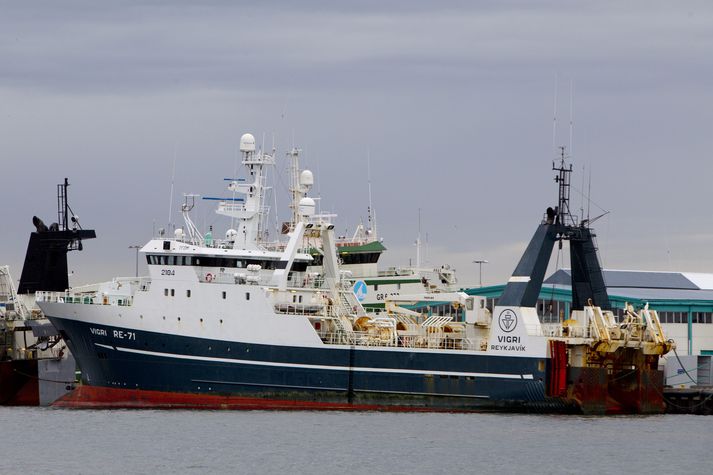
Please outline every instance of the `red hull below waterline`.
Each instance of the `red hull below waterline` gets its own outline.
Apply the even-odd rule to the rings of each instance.
[[[407,412],[454,412],[449,409],[401,405],[355,404],[339,402],[331,402],[273,399],[249,397],[211,395],[142,390],[136,390],[86,386],[78,387],[52,404],[52,407],[90,409],[179,409],[232,410],[325,410],[348,411],[384,411]]]

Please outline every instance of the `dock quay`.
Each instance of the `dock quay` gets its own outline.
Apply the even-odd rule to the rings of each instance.
[[[713,386],[699,387],[694,386],[686,388],[664,388],[664,398],[666,405],[666,413],[671,414],[685,414],[708,415],[713,415]]]

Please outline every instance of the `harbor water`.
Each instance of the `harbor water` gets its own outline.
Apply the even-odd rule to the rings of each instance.
[[[565,474],[637,473],[707,473],[711,467],[711,419],[704,416],[676,415],[600,417],[497,414],[383,413],[226,411],[76,410],[0,407],[0,427],[7,442],[3,468],[25,473],[63,474],[190,473],[290,473],[330,474],[337,473],[374,474],[453,473],[561,473]]]

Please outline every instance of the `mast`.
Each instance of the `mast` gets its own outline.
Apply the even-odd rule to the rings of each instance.
[[[373,206],[372,197],[371,175],[370,172],[370,150],[367,150],[367,158],[368,192],[369,207],[368,212],[368,227],[371,240],[378,240],[377,226],[376,219],[376,214]]]
[[[60,230],[64,231],[68,230],[67,215],[68,217],[68,204],[67,195],[69,183],[68,182],[68,178],[65,178],[63,184],[57,184],[58,196],[58,222]]]
[[[566,164],[565,146],[560,146],[560,162],[558,167],[553,161],[552,169],[559,173],[555,178],[555,182],[558,183],[558,204],[556,209],[557,219],[557,223],[562,224],[575,224],[575,221],[571,214],[570,207],[570,184],[572,169],[572,164]]]
[[[289,224],[287,224],[288,232],[293,231],[297,223],[305,220],[305,216],[301,211],[301,205],[314,201],[311,199],[305,200],[309,191],[312,187],[314,183],[314,178],[313,174],[309,169],[301,170],[299,164],[299,156],[303,150],[294,147],[286,154],[290,160],[290,187],[291,201],[290,206],[292,213]],[[314,205],[313,202],[309,207]]]
[[[569,241],[570,249],[572,292],[572,309],[581,309],[590,303],[605,309],[611,308],[601,266],[598,257],[595,235],[585,220],[578,224],[570,211],[570,180],[573,166],[566,163],[565,147],[560,147],[560,158],[558,167],[553,163],[552,169],[557,172],[555,181],[558,185],[558,200],[556,208],[547,208],[546,218],[538,227],[500,298],[499,305],[507,306],[535,307],[538,298],[555,242]]]
[[[290,231],[294,230],[296,223],[300,221],[299,210],[299,201],[303,196],[300,185],[299,178],[300,174],[299,161],[299,156],[302,150],[294,147],[286,153],[290,161],[290,187],[289,189],[291,197],[290,208],[292,212],[289,225]]]
[[[416,243],[416,268],[419,269],[421,268],[421,208],[418,208],[418,231]]]
[[[229,190],[244,195],[244,198],[223,199],[215,213],[237,219],[238,224],[234,248],[257,249],[264,230],[267,211],[264,202],[266,183],[265,166],[274,165],[274,155],[267,154],[261,151],[256,151],[254,135],[244,134],[240,141],[240,151],[242,155],[242,164],[246,167],[249,176],[245,179],[226,179],[231,182],[228,186]],[[206,199],[217,199],[215,198],[202,198]],[[252,181],[248,181],[251,177]]]

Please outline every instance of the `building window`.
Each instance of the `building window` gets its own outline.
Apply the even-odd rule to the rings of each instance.
[[[713,312],[694,312],[692,318],[692,323],[705,324],[711,324],[713,317]]]

